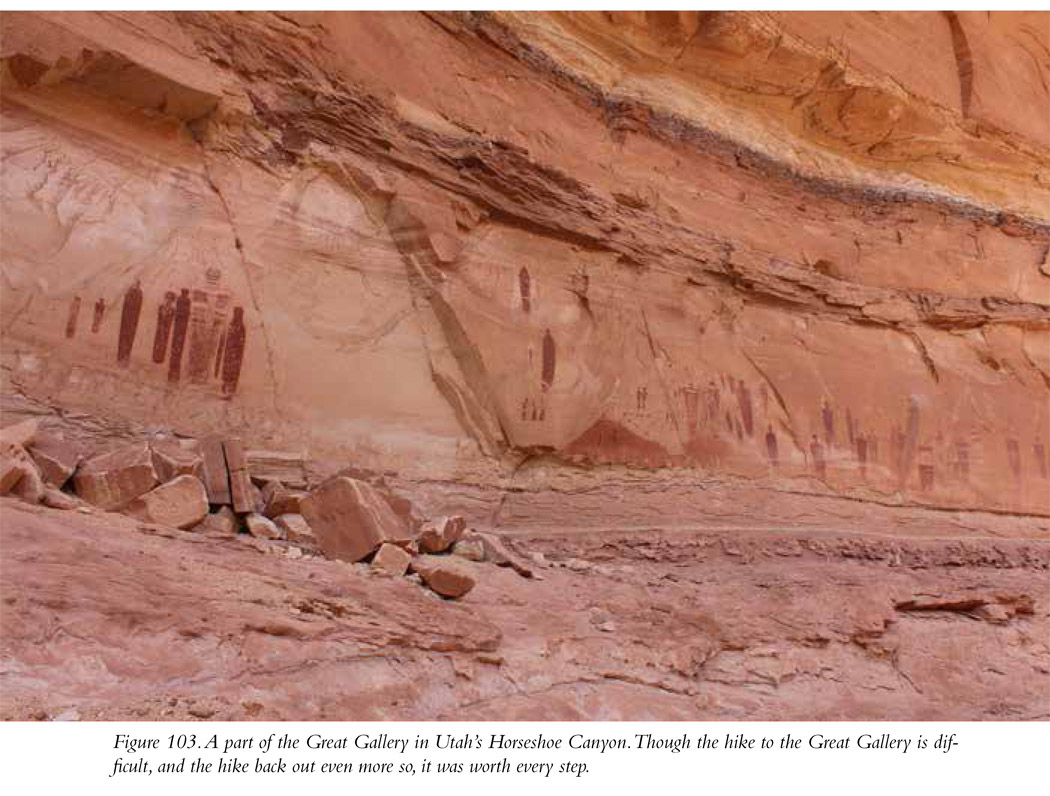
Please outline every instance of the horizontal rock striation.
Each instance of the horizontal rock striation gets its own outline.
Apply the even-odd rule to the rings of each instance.
[[[848,514],[876,504],[1005,515],[1012,535],[1043,535],[1050,510],[1050,224],[1046,13],[811,14],[731,12],[501,13],[37,13],[4,13],[0,115],[3,133],[2,388],[8,402],[60,408],[72,434],[79,421],[118,438],[155,425],[201,439],[217,430],[241,437],[247,450],[299,451],[326,477],[348,462],[412,483],[428,509],[526,526],[553,505],[601,505],[584,524],[629,527],[696,523],[709,495],[740,492],[756,519],[779,523],[779,496],[816,495]]]

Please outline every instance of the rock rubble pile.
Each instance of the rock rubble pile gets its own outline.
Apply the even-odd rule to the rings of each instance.
[[[168,438],[128,444],[86,457],[80,446],[56,432],[42,429],[39,420],[29,419],[0,429],[0,494],[63,510],[119,512],[152,524],[219,537],[245,536],[284,547],[289,559],[318,555],[352,564],[366,563],[376,575],[412,578],[444,598],[455,599],[467,594],[476,586],[479,562],[510,567],[524,578],[538,577],[533,568],[494,536],[471,529],[461,515],[422,519],[412,502],[390,490],[381,478],[369,482],[365,473],[349,468],[310,489],[302,461],[291,454],[267,451],[247,451],[239,438],[214,435],[204,439]]]

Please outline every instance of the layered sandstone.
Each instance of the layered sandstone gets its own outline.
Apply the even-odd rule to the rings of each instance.
[[[586,465],[619,480],[620,468],[693,477],[746,479],[770,490],[841,495],[860,500],[1041,515],[1050,514],[1048,184],[1046,15],[1041,13],[778,14],[698,12],[387,14],[236,13],[77,14],[5,13],[3,45],[3,390],[52,405],[202,437],[220,427],[254,445],[399,473],[411,482],[470,484],[478,489],[478,516],[496,511],[505,487],[549,491],[552,471]]]
[[[440,561],[449,571],[429,571],[437,588],[463,588],[473,575],[477,585],[458,600],[443,599],[401,577],[379,575],[371,566],[269,555],[241,537],[222,539],[139,524],[119,515],[63,513],[3,501],[0,518],[4,554],[0,559],[0,650],[5,660],[0,719],[46,719],[73,713],[84,720],[235,719],[286,720],[581,720],[858,720],[1046,720],[1048,667],[1047,547],[1027,540],[980,541],[861,538],[849,534],[768,532],[531,534],[512,541],[546,557],[541,583],[484,563],[462,574],[449,558]]]
[[[0,18],[0,403],[4,458],[4,501],[3,716],[24,718],[76,705],[99,717],[164,716],[167,682],[195,683],[171,696],[229,718],[623,717],[1046,718],[1046,566],[1050,503],[1050,14],[1001,12],[569,12],[349,13],[327,12],[5,12]],[[410,577],[462,602],[454,605],[396,575],[418,549]],[[102,513],[155,502],[142,523]],[[41,643],[39,629],[71,625],[62,642]],[[138,633],[112,630],[128,604]]]

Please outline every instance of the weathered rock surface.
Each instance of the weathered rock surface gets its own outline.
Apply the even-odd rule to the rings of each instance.
[[[395,541],[404,538],[407,532],[405,525],[376,490],[365,482],[346,477],[337,477],[327,481],[301,501],[302,513],[325,555],[331,558],[352,562],[360,561],[378,548],[382,543]]]
[[[8,456],[0,459],[0,494],[6,495],[14,488],[21,479],[24,473],[22,463],[13,457]]]
[[[202,480],[205,485],[209,502],[213,505],[228,505],[232,503],[229,477],[222,439],[219,435],[210,434],[201,441],[202,466]]]
[[[64,492],[54,487],[46,486],[41,495],[40,501],[43,505],[60,510],[73,510],[82,504],[75,497]]]
[[[477,580],[475,572],[470,565],[451,557],[427,555],[422,555],[411,559],[409,569],[420,576],[423,582],[432,590],[441,596],[455,599],[465,596],[475,587]]]
[[[1048,12],[211,12],[89,13],[3,12],[0,45],[0,211],[4,218],[0,263],[0,440],[19,447],[54,431],[88,452],[124,450],[80,465],[72,482],[95,505],[118,509],[175,473],[139,460],[157,436],[201,439],[202,477],[211,506],[283,517],[293,503],[262,504],[246,479],[302,491],[352,466],[365,486],[305,513],[325,554],[355,561],[414,536],[424,516],[462,515],[473,528],[494,529],[476,588],[453,606],[401,579],[352,580],[358,568],[308,559],[297,547],[189,534],[142,536],[124,519],[5,503],[3,606],[3,711],[149,716],[510,718],[1046,718],[1045,541],[1050,534],[1050,20]],[[45,500],[42,480],[1,459],[0,485]],[[517,576],[541,573],[509,537],[548,557],[542,585]],[[229,463],[224,440],[244,440]]]
[[[7,447],[16,446],[24,449],[29,447],[37,438],[40,424],[38,419],[32,418],[8,425],[0,429],[0,446]]]
[[[477,536],[481,543],[484,553],[484,559],[500,567],[509,567],[523,577],[530,578],[534,577],[534,568],[521,557],[515,554],[500,540],[490,534],[480,532]]]
[[[268,481],[260,492],[264,506],[264,514],[272,519],[284,514],[301,514],[301,502],[307,493],[287,489],[280,481]]]
[[[246,466],[252,478],[262,481],[280,481],[284,486],[294,489],[305,489],[308,485],[307,481],[306,464],[302,455],[283,451],[257,450],[247,450],[245,454]]]
[[[223,449],[229,480],[231,503],[235,512],[241,513],[256,512],[261,512],[263,508],[261,494],[253,485],[247,469],[247,463],[242,442],[238,439],[229,439],[223,441]]]
[[[404,576],[408,570],[412,557],[407,551],[397,545],[385,542],[376,553],[371,562],[372,567],[384,574],[396,577]]]
[[[281,531],[282,537],[297,544],[314,544],[316,539],[309,525],[301,514],[295,513],[285,513],[273,518],[274,525]]]
[[[418,538],[419,549],[424,553],[436,554],[448,551],[463,535],[466,529],[466,522],[464,518],[459,516],[441,517],[424,525]]]
[[[19,489],[21,483],[31,472],[37,468],[31,457],[22,445],[13,441],[14,437],[7,440],[0,440],[0,494],[7,494]]]
[[[485,551],[484,544],[480,538],[474,534],[455,543],[452,549],[452,554],[471,561],[477,562],[481,562],[485,560]]]
[[[267,540],[278,540],[283,538],[281,530],[275,523],[268,518],[258,513],[249,513],[244,518],[244,524],[250,534],[254,537]]]
[[[27,719],[43,709],[50,717],[75,708],[83,719],[189,719],[194,705],[210,705],[216,719],[661,719],[916,720],[1045,719],[1050,601],[1045,597],[1050,551],[1045,541],[974,538],[913,539],[886,536],[882,508],[870,527],[850,532],[697,531],[527,535],[514,538],[554,563],[573,558],[596,563],[588,572],[551,567],[540,585],[509,570],[480,564],[476,588],[458,601],[432,599],[406,578],[370,578],[339,562],[268,555],[241,543],[173,530],[163,534],[119,515],[61,512],[0,500],[0,655],[5,662],[0,719]],[[981,617],[981,605],[1005,607],[1005,617]],[[466,667],[475,671],[471,681],[455,673]]]
[[[28,503],[35,504],[43,500],[48,488],[38,467],[32,458],[21,446],[8,445],[6,455],[16,462],[20,474],[19,478],[8,477],[8,481],[13,483],[9,491]]]
[[[61,489],[73,474],[81,459],[81,454],[76,445],[57,434],[37,434],[27,450],[39,468],[45,482],[55,488]]]
[[[217,511],[206,516],[201,521],[193,530],[198,532],[220,536],[236,536],[238,532],[238,519],[232,510],[227,506],[221,506]]]
[[[876,503],[1050,516],[1050,309],[1047,13],[702,13],[128,14],[37,12],[4,15],[4,193],[2,391],[125,423],[164,424],[195,438],[220,430],[245,438],[248,473],[300,489],[351,462],[431,491],[424,514],[464,512],[471,522],[488,521],[518,482],[552,495],[556,482],[597,474],[605,526],[633,527],[644,503],[643,524],[693,513],[670,483],[706,478],[778,494],[804,492]],[[441,485],[472,489],[472,504],[442,503]],[[637,490],[620,501],[625,468]],[[211,503],[228,503],[206,477]]]
[[[160,482],[165,483],[183,475],[188,475],[201,478],[203,474],[203,461],[200,451],[200,445],[196,441],[186,440],[164,440],[151,442],[151,446],[154,468]]]
[[[78,496],[97,507],[108,510],[115,510],[123,508],[136,498],[152,489],[159,482],[153,466],[150,447],[146,442],[122,447],[108,453],[91,458],[78,468],[73,478],[75,490]]]
[[[159,486],[134,500],[126,509],[127,513],[147,521],[176,528],[187,529],[202,521],[209,514],[209,506],[205,487],[199,479],[192,475],[181,475]]]

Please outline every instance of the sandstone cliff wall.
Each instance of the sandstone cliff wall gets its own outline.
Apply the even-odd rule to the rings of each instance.
[[[555,505],[605,524],[686,521],[703,513],[711,485],[739,486],[770,516],[790,515],[786,493],[1046,517],[1050,511],[1050,180],[1047,13],[382,13],[40,13],[2,15],[2,384],[5,397],[126,428],[168,427],[189,435],[227,428],[259,446],[303,450],[323,469],[347,464],[397,472],[440,503],[453,495],[469,514],[527,519]]]

